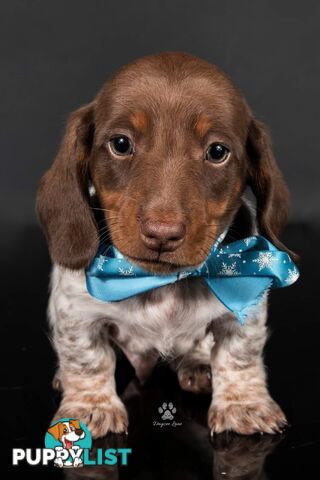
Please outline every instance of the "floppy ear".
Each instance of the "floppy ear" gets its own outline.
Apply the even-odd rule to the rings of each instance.
[[[80,422],[79,420],[70,420],[70,424],[76,429],[78,430],[81,429]]]
[[[266,237],[281,250],[289,251],[279,240],[279,236],[286,224],[288,215],[289,197],[289,193],[279,168],[273,155],[270,137],[266,128],[261,122],[253,119],[249,128],[247,143],[247,152],[249,165],[248,168],[249,177],[248,182],[256,198],[257,220],[260,233]]]
[[[49,428],[48,431],[56,440],[59,440],[61,435],[60,436],[61,430],[61,422],[58,422],[58,423]]]
[[[71,114],[67,125],[65,134],[59,151],[52,166],[45,174],[41,180],[37,197],[37,212],[48,242],[50,253],[53,261],[62,266],[72,269],[81,269],[88,265],[90,261],[95,254],[98,246],[98,235],[95,221],[87,199],[87,180],[88,162],[94,134],[94,127],[93,114],[94,104],[90,103]]]

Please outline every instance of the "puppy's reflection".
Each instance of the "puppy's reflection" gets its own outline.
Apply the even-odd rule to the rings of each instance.
[[[206,479],[265,480],[264,465],[266,458],[285,436],[264,435],[244,436],[231,433],[215,435],[210,442],[208,434],[206,420],[207,405],[206,398],[183,393],[172,383],[170,387],[162,385],[161,377],[141,387],[136,380],[131,381],[121,396],[128,410],[130,419],[129,436],[119,435],[109,435],[94,442],[92,455],[94,459],[96,449],[119,448],[132,448],[132,453],[128,459],[128,467],[110,466],[89,466],[76,469],[64,469],[64,475],[67,480],[99,479],[112,480],[125,479],[166,478],[166,480],[201,480]],[[159,428],[153,424],[158,412],[158,406],[169,399],[174,405],[176,410],[175,419],[182,426],[174,428]]]
[[[231,433],[223,433],[213,437],[212,441],[213,449],[213,480],[225,479],[240,480],[267,480],[264,470],[265,459],[283,439],[285,435],[260,435],[244,436]]]
[[[64,469],[64,478],[67,480],[82,480],[86,479],[91,480],[118,480],[119,476],[118,465],[111,466],[109,465],[98,465],[96,466],[84,466],[80,468],[72,468]],[[110,434],[105,437],[94,441],[90,454],[90,459],[96,458],[96,453],[98,449],[119,448],[124,448],[126,445],[126,437],[123,435],[116,435]]]

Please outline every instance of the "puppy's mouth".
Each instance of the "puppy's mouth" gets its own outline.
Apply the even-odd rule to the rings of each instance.
[[[155,273],[166,274],[177,273],[188,268],[195,268],[200,264],[188,263],[180,263],[161,259],[159,255],[157,258],[152,259],[143,257],[139,257],[130,255],[125,252],[121,252],[131,263],[135,264],[141,268],[150,272]]]

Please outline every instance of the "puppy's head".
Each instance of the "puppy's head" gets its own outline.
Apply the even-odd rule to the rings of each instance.
[[[214,241],[231,223],[241,203],[241,196],[246,186],[250,185],[257,199],[257,218],[260,232],[280,247],[278,236],[286,221],[288,204],[288,193],[272,153],[269,136],[264,126],[254,118],[243,97],[227,76],[216,67],[191,55],[176,53],[168,53],[144,58],[125,67],[113,76],[93,101],[71,115],[60,150],[51,168],[44,176],[40,185],[37,204],[40,218],[48,239],[51,256],[56,263],[72,269],[82,268],[88,265],[95,254],[101,237],[110,240],[131,261],[150,271],[164,273],[199,264],[206,258]],[[94,211],[89,205],[88,192],[89,179],[94,185],[99,204],[104,214],[106,226],[102,230],[95,220]]]

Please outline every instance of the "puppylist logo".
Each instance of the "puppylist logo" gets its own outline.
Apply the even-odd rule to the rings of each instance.
[[[83,458],[85,449],[88,453],[92,446],[92,440],[91,435],[87,427],[78,420],[68,419],[62,419],[51,425],[46,434],[45,439],[45,447],[55,451],[54,465],[58,467],[79,467],[83,466],[84,460]]]
[[[13,465],[19,465],[23,460],[30,465],[48,465],[51,461],[56,467],[63,468],[76,468],[84,466],[111,465],[127,465],[128,459],[128,455],[132,452],[131,448],[120,448],[116,449],[112,448],[104,449],[100,448],[96,449],[94,459],[90,453],[92,446],[92,438],[89,429],[81,422],[77,419],[63,418],[51,424],[45,436],[45,448],[42,449],[38,448],[34,450],[17,448],[13,449]]]

